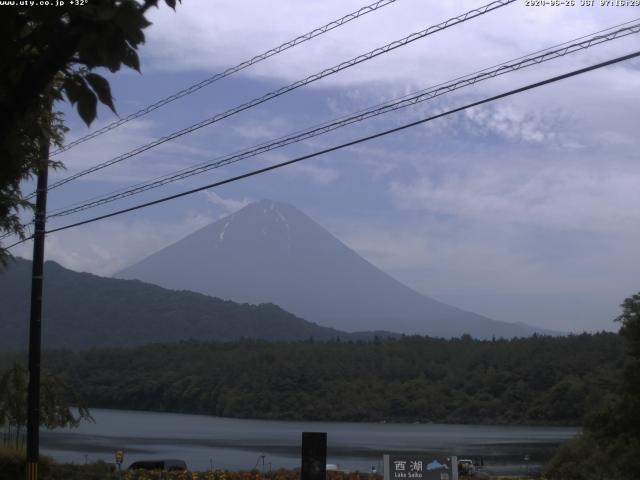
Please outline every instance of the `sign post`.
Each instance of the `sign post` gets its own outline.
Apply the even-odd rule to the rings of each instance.
[[[327,441],[327,432],[302,432],[302,457],[301,480],[326,480],[326,463]]]
[[[395,454],[391,455],[385,454],[383,458],[384,462],[384,480],[459,480],[458,469],[457,456],[439,457],[435,457],[424,455],[411,455]]]
[[[124,453],[123,450],[117,450],[115,454],[115,461],[117,465],[118,469],[119,475],[122,476],[121,466],[123,462],[124,457]]]

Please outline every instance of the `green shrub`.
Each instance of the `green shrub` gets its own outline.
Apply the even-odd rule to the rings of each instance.
[[[547,467],[546,476],[552,480],[635,480],[639,479],[638,468],[638,460],[640,456],[640,442],[622,438],[614,439],[597,439],[589,435],[582,435],[563,444]]]
[[[25,478],[26,473],[25,470],[25,456],[24,451],[5,447],[0,447],[0,480],[13,480],[21,478]]]
[[[55,463],[51,458],[41,455],[39,467],[39,478],[42,480],[117,480],[120,478],[116,475],[115,468],[111,465],[101,462],[85,465],[63,464]],[[0,480],[21,480],[26,478],[26,458],[24,450],[2,447],[0,450]]]

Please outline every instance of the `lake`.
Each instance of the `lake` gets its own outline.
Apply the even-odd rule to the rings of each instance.
[[[262,468],[263,456],[265,468],[295,468],[300,466],[301,431],[320,431],[328,433],[328,463],[337,464],[340,469],[368,471],[374,466],[380,471],[382,454],[394,452],[448,454],[476,458],[482,457],[487,468],[496,473],[517,473],[536,469],[549,458],[560,443],[574,436],[580,430],[574,427],[551,427],[415,424],[281,421],[234,419],[207,416],[99,409],[91,409],[96,423],[83,423],[78,429],[43,430],[41,434],[41,451],[59,461],[81,463],[99,460],[113,462],[115,450],[122,449],[125,453],[124,466],[141,459],[164,458],[177,458],[185,460],[190,468],[201,470],[209,469],[211,464],[217,469],[247,470],[255,467]],[[524,461],[525,454],[529,456],[529,462]]]

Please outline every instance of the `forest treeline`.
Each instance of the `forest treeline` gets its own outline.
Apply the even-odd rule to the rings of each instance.
[[[248,418],[369,421],[580,425],[586,412],[601,403],[619,384],[624,361],[624,346],[620,337],[612,332],[555,337],[539,336],[509,340],[479,341],[467,336],[450,340],[419,337],[381,339],[371,342],[269,342],[250,340],[221,344],[190,341],[173,344],[158,344],[126,349],[98,349],[82,352],[60,351],[47,354],[42,365],[61,376],[93,407],[146,410]]]

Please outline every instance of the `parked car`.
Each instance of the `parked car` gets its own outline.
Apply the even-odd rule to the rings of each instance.
[[[183,460],[169,459],[163,460],[150,460],[138,461],[134,462],[129,466],[128,470],[149,470],[172,471],[185,471],[188,469],[186,464]]]

